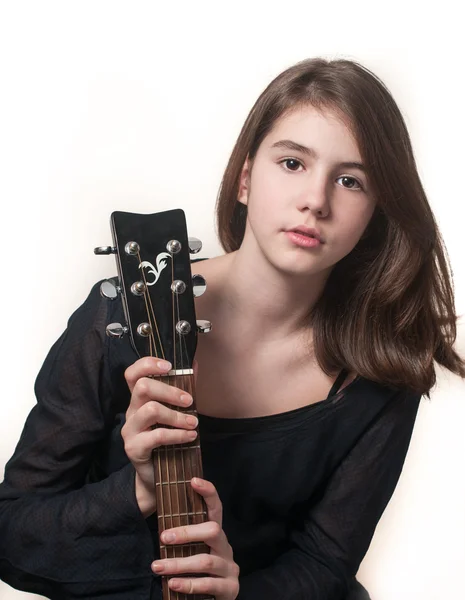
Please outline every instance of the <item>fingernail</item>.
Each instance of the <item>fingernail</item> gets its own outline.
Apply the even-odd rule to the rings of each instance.
[[[186,423],[191,426],[197,426],[198,422],[198,420],[195,416],[191,415],[187,415],[189,416],[186,416]]]
[[[195,477],[194,479],[193,477],[194,484],[200,487],[203,487],[203,481]]]
[[[190,405],[193,401],[193,397],[187,394],[182,394],[180,397],[181,402],[185,403],[186,405]]]
[[[169,582],[169,586],[174,589],[178,589],[181,587],[181,583],[180,580],[174,579],[170,579]]]
[[[164,569],[164,568],[163,564],[158,562],[154,562],[153,564],[152,562],[152,567],[155,571],[160,572]]]
[[[157,362],[158,369],[159,368],[164,371],[168,371],[171,370],[172,366],[170,362],[165,360],[161,360]]]
[[[166,533],[163,533],[162,536],[162,540],[167,543],[172,542],[174,541],[176,537],[174,533],[170,532]]]

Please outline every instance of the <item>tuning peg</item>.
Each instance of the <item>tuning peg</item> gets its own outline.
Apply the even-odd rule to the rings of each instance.
[[[104,255],[115,254],[116,252],[116,247],[108,246],[100,246],[102,247],[98,247],[94,248],[94,254],[99,255]]]
[[[209,333],[212,329],[212,325],[210,321],[204,320],[198,320],[196,321],[197,327],[197,332],[200,333]]]
[[[202,242],[197,238],[193,237],[189,237],[188,240],[189,250],[191,254],[197,254],[202,248]]]
[[[205,278],[201,275],[197,274],[192,275],[193,293],[194,297],[198,297],[202,295],[206,290],[207,285],[206,282]]]
[[[183,335],[187,335],[191,330],[191,326],[188,321],[184,320],[181,320],[176,323],[176,330],[179,334]]]
[[[110,323],[106,328],[106,333],[109,337],[118,338],[118,339],[122,338],[124,334],[126,334],[129,330],[127,326],[123,326],[119,323]]]
[[[116,299],[121,290],[120,286],[115,285],[114,281],[110,280],[106,280],[101,283],[100,289],[100,295],[108,299],[112,300]]]

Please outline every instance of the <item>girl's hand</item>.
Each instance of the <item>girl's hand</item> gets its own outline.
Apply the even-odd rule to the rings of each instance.
[[[152,570],[159,575],[177,575],[169,580],[168,586],[174,591],[186,594],[206,594],[214,596],[216,600],[235,600],[239,592],[239,568],[233,559],[233,551],[222,528],[222,504],[213,484],[203,479],[193,478],[191,484],[194,490],[204,497],[207,508],[209,521],[200,524],[188,525],[165,530],[161,535],[161,543],[167,545],[184,544],[190,542],[203,542],[211,548],[210,554],[199,554],[188,557],[158,560],[152,563]],[[211,577],[182,577],[182,573],[208,573]],[[174,534],[174,539],[168,539],[168,534]]]
[[[142,514],[146,517],[156,511],[154,472],[152,458],[152,449],[163,445],[180,444],[193,441],[197,436],[196,428],[198,421],[195,416],[185,414],[167,407],[161,402],[185,408],[191,405],[193,401],[192,396],[186,392],[161,381],[149,378],[150,375],[158,376],[166,374],[171,368],[171,364],[153,357],[145,357],[138,360],[126,370],[125,377],[132,395],[126,414],[126,421],[121,431],[126,453],[136,470],[135,488],[137,501]],[[153,428],[155,424],[171,425],[174,429],[158,427]],[[194,360],[194,372],[198,368]]]

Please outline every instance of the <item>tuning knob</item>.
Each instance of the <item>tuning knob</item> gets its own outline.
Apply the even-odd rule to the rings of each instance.
[[[127,333],[129,330],[127,326],[123,326],[119,323],[110,323],[106,328],[106,334],[110,337],[119,339],[123,337],[123,335]]]
[[[111,300],[115,300],[120,292],[121,292],[121,288],[115,284],[112,280],[106,280],[102,282],[100,288],[100,292],[102,296],[106,298]]]
[[[198,320],[196,321],[197,327],[197,332],[200,333],[209,333],[212,329],[212,325],[210,321],[204,320]]]
[[[193,237],[189,237],[188,240],[189,250],[191,254],[197,254],[202,248],[202,242],[197,238]]]
[[[146,286],[145,282],[141,281],[136,281],[138,282],[134,282],[131,286],[131,291],[133,295],[139,296],[143,296],[146,291]]]
[[[116,247],[108,246],[100,246],[102,247],[98,247],[94,248],[94,254],[99,255],[104,255],[115,254],[116,252]]]
[[[176,323],[176,330],[179,334],[184,335],[188,334],[191,330],[191,326],[188,321],[184,320],[181,320]]]
[[[193,293],[194,297],[198,297],[202,295],[206,290],[207,285],[205,279],[202,275],[196,274],[195,273],[192,277]]]

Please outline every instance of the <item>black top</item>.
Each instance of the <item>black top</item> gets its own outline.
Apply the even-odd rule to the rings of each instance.
[[[325,400],[280,414],[250,418],[220,418],[198,415],[205,478],[214,482],[223,503],[224,519],[223,526],[241,570],[239,600],[339,600],[347,597],[359,566],[369,546],[377,524],[395,488],[405,460],[421,396],[382,386],[358,376],[340,394],[335,393],[347,374],[343,371]],[[28,418],[14,454],[6,466],[4,482],[0,485],[0,576],[13,587],[62,600],[70,598],[161,599],[159,576],[152,576],[149,563],[158,555],[156,515],[144,520],[135,498],[133,466],[127,460],[120,433],[130,396],[123,371],[137,359],[128,339],[107,339],[104,326],[113,321],[124,322],[121,302],[102,299],[96,283],[85,303],[71,316],[66,330],[52,347],[37,378],[35,388],[37,401]]]

